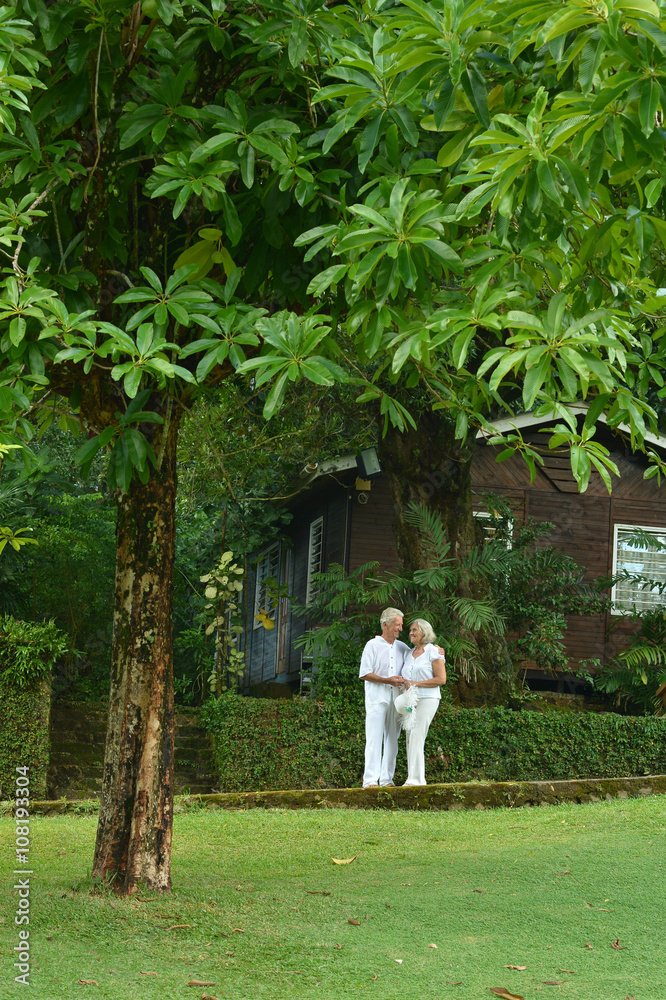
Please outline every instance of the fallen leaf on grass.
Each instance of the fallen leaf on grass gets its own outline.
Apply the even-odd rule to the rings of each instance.
[[[462,981],[455,982],[451,981],[446,981],[447,984],[452,985],[462,985]]]
[[[319,894],[323,896],[330,896],[331,892],[327,891],[317,890],[306,890],[307,895],[308,894]]]
[[[527,967],[524,965],[505,965],[504,968],[509,969],[511,969],[521,971],[525,971]]]
[[[342,946],[341,944],[337,944],[334,946],[336,950],[342,950]]]
[[[500,997],[504,1000],[526,1000],[523,996],[511,993],[506,988],[500,987],[493,987],[489,988],[492,993]]]
[[[331,858],[332,862],[338,865],[346,865],[352,863],[359,855],[357,854],[352,857],[347,859],[343,859]]]
[[[608,909],[606,908],[601,908],[601,907],[597,909],[602,912],[615,912],[615,910]]]
[[[356,926],[360,926],[361,924],[362,923],[358,920],[354,919],[348,919],[348,923],[353,925]]]
[[[215,985],[215,981],[213,981],[190,980],[187,985],[190,986],[206,986]]]
[[[78,983],[84,985],[93,985],[97,986],[99,985],[97,981],[95,980],[88,980],[80,979],[79,978]]]
[[[611,947],[616,950],[626,950],[626,946],[620,946],[619,942],[619,938],[613,942],[611,943]]]
[[[438,948],[437,944],[433,943],[429,943],[431,944],[428,944],[428,947],[432,949],[436,949]]]
[[[395,959],[394,961],[398,964],[402,964],[403,962],[403,960],[401,959]]]
[[[370,977],[372,982],[378,979],[378,976],[376,975],[374,975]]]
[[[472,892],[479,893],[479,894],[483,894],[484,891],[479,889],[473,889]]]
[[[158,976],[158,973],[154,971],[140,971],[139,975],[150,976]]]
[[[561,985],[566,981],[544,981],[544,985],[548,985],[553,986],[557,985]]]
[[[218,1000],[218,998],[212,996],[207,994],[203,994],[201,1000]]]
[[[245,933],[245,930],[240,928],[233,928],[232,932],[230,933]]]
[[[177,925],[172,925],[167,928],[168,932],[169,931],[176,929],[190,928],[192,926],[188,924],[175,924]]]
[[[587,942],[585,946],[586,948],[590,950],[594,950],[592,945],[588,942]]]
[[[573,971],[575,970],[570,970],[559,968],[558,971],[564,973],[566,973],[574,975],[577,974]]]

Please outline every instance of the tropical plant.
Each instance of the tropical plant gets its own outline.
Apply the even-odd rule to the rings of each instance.
[[[68,645],[66,638],[53,622],[35,623],[19,621],[10,616],[4,616],[0,621],[0,682],[10,687],[23,688],[40,679],[49,675],[57,659],[67,651]]]
[[[666,704],[663,698],[666,681],[666,615],[661,600],[666,589],[665,581],[651,578],[649,574],[629,571],[625,568],[614,577],[604,582],[609,586],[620,582],[632,584],[638,599],[643,591],[651,600],[660,599],[650,607],[639,610],[634,602],[632,610],[615,619],[614,626],[628,620],[639,626],[629,637],[627,647],[619,652],[612,662],[604,666],[594,676],[595,687],[613,699],[616,705],[659,715],[665,714]],[[626,538],[627,544],[638,551],[666,552],[666,544],[653,533],[636,527]]]
[[[244,671],[244,654],[238,647],[238,637],[244,627],[239,613],[243,582],[244,568],[235,561],[233,552],[229,550],[222,554],[217,564],[211,571],[200,578],[202,583],[206,583],[205,596],[208,601],[204,608],[208,622],[205,629],[206,636],[215,635],[215,657],[212,671],[207,679],[211,694],[217,695],[237,684]]]
[[[567,615],[604,615],[611,607],[607,581],[586,581],[586,569],[575,562],[573,558],[547,542],[547,535],[556,527],[549,522],[538,522],[531,517],[524,521],[517,520],[510,501],[494,493],[486,493],[479,496],[486,515],[478,522],[484,533],[507,548],[508,571],[499,574],[492,581],[492,593],[510,634],[509,647],[514,665],[527,660],[546,670],[569,670],[571,665],[563,642]]]
[[[300,611],[320,617],[325,623],[305,632],[298,642],[310,654],[349,634],[368,621],[368,608],[392,605],[402,608],[407,618],[423,617],[431,621],[453,670],[467,678],[475,675],[480,665],[475,659],[476,647],[469,636],[483,627],[497,634],[504,634],[504,621],[492,601],[459,595],[462,583],[468,592],[480,581],[487,581],[508,570],[509,556],[502,542],[491,541],[474,548],[461,559],[453,554],[440,516],[422,504],[413,504],[405,516],[419,533],[426,567],[409,576],[393,573],[382,576],[372,575],[379,564],[368,563],[348,575],[339,567],[315,576],[320,590],[316,601]]]

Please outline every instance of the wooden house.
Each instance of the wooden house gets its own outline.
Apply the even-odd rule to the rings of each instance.
[[[308,603],[312,587],[312,574],[338,562],[349,571],[371,560],[377,560],[384,571],[398,568],[392,527],[395,514],[387,481],[380,476],[369,484],[359,481],[355,456],[348,456],[305,469],[295,488],[290,507],[293,517],[285,541],[272,543],[258,554],[248,580],[248,610],[245,640],[247,686],[279,681],[297,689],[309,666],[294,643],[309,623],[292,615],[288,598],[271,598],[269,579],[286,583],[288,591],[301,606]],[[528,414],[496,424],[498,431],[519,427],[526,442],[543,447],[544,462],[532,483],[525,462],[519,455],[498,464],[496,448],[479,441],[471,469],[476,511],[483,516],[483,494],[495,493],[509,499],[518,520],[552,521],[554,529],[544,541],[563,550],[585,568],[588,579],[610,576],[623,567],[666,582],[666,552],[638,551],[628,545],[627,538],[637,526],[653,532],[666,543],[666,482],[643,478],[647,463],[644,456],[632,453],[620,436],[600,427],[597,436],[608,448],[620,472],[609,495],[599,475],[595,472],[585,493],[580,494],[572,474],[568,452],[550,453],[536,418]],[[663,601],[661,594],[639,593],[633,584],[614,587],[615,612],[596,616],[570,616],[565,635],[566,652],[574,664],[591,659],[609,662],[623,645],[633,625],[622,616],[633,607],[646,608]],[[570,677],[551,678],[534,669],[525,670],[530,686],[566,689]],[[648,445],[660,453],[666,453],[666,436],[649,436]],[[261,610],[268,611],[275,627],[267,630],[256,616]]]

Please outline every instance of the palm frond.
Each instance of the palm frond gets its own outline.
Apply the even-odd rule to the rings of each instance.
[[[450,555],[451,546],[447,540],[444,526],[440,515],[422,503],[412,502],[408,506],[404,516],[407,522],[418,529],[426,563],[435,566],[442,568],[447,562],[451,562]]]
[[[463,626],[473,631],[478,631],[482,629],[489,629],[496,634],[500,635],[504,634],[505,628],[503,619],[497,612],[492,603],[482,600],[478,600],[465,597],[460,597],[453,600],[452,605]]]
[[[628,668],[637,668],[643,666],[652,667],[666,664],[666,649],[662,647],[658,647],[648,644],[641,644],[625,650],[618,655],[618,659],[622,661]]]

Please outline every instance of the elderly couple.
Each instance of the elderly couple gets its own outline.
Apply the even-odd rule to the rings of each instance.
[[[435,635],[429,623],[421,619],[415,619],[408,631],[413,650],[398,639],[403,623],[403,612],[395,608],[386,608],[380,616],[381,633],[366,644],[362,656],[359,677],[365,681],[366,732],[365,769],[362,787],[392,786],[402,719],[394,707],[394,694],[414,688],[418,693],[418,701],[414,710],[415,718],[406,736],[408,775],[405,785],[425,785],[424,742],[441,697],[440,686],[446,682],[444,650],[434,645]]]

